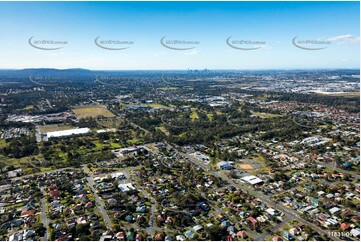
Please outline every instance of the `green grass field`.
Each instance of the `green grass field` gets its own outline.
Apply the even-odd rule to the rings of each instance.
[[[55,125],[50,125],[40,126],[39,129],[41,133],[56,131],[60,131],[64,130],[73,129],[74,127],[70,125],[63,125],[53,124]]]
[[[4,139],[0,139],[0,148],[2,148],[6,146],[6,141]]]
[[[108,110],[105,106],[101,105],[96,105],[98,106],[92,106],[76,107],[71,110],[76,114],[76,115],[79,119],[89,117],[95,118],[100,116],[109,117],[115,117],[115,115]]]
[[[196,121],[194,120],[199,118],[199,117],[196,109],[194,108],[192,108],[192,113],[190,115],[190,119],[191,117],[192,121]]]
[[[110,128],[117,128],[122,122],[122,121],[117,119],[115,120],[111,119],[113,120],[98,120],[97,123],[103,127]]]
[[[257,112],[251,111],[252,114],[257,116],[261,118],[274,118],[281,117],[284,115],[276,114],[267,113]]]
[[[346,92],[342,93],[317,93],[318,95],[323,96],[334,96],[347,97],[349,98],[358,97],[360,96],[360,92]]]
[[[155,128],[161,131],[166,135],[168,136],[169,134],[169,132],[163,125]]]
[[[179,88],[175,87],[162,87],[157,89],[161,90],[176,90]]]
[[[162,108],[167,109],[170,107],[157,103],[149,103],[151,104],[146,104],[144,105],[148,106],[152,108]]]
[[[18,167],[22,168],[24,173],[26,173],[30,171],[34,168],[32,164],[31,160],[36,160],[40,158],[37,156],[28,156],[20,158],[10,158],[3,155],[0,155],[0,159],[5,162],[7,166],[13,165],[14,167]],[[39,169],[39,171],[37,172],[41,172],[50,170],[50,168],[38,167]]]
[[[29,105],[24,108],[22,109],[25,110],[30,110],[34,108],[34,105]]]

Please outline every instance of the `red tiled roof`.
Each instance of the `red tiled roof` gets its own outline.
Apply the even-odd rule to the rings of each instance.
[[[340,227],[342,230],[346,230],[349,229],[350,225],[346,224],[347,223],[342,223]]]

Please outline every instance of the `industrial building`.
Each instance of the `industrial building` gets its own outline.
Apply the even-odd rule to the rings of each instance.
[[[90,132],[92,131],[88,128],[79,128],[75,129],[70,129],[66,130],[58,131],[47,132],[46,134],[47,138],[58,137],[68,136],[72,135],[85,134]]]

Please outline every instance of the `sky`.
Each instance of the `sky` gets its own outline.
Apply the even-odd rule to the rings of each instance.
[[[45,68],[83,68],[95,70],[155,70],[196,69],[305,69],[360,68],[360,9],[359,2],[0,2],[0,69]],[[52,44],[43,41],[59,41],[64,43]],[[177,44],[171,43],[172,40],[181,41]],[[115,41],[107,44],[105,40]],[[306,41],[315,43],[306,45]],[[113,48],[127,48],[115,50]],[[60,48],[52,50],[48,48]]]

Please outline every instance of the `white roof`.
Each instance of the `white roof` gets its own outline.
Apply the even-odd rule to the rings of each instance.
[[[329,211],[332,215],[333,214],[337,212],[341,210],[340,209],[336,207],[331,208]]]
[[[357,229],[353,229],[350,231],[352,235],[356,237],[360,235],[360,229],[359,228]]]
[[[308,206],[304,208],[303,211],[307,211],[313,208],[313,206]]]
[[[77,129],[70,129],[66,130],[58,131],[47,132],[46,134],[48,138],[53,137],[57,137],[68,136],[78,134],[82,134],[89,133],[91,130],[88,128],[79,128]]]
[[[203,226],[199,225],[197,225],[192,228],[196,231],[203,229]]]
[[[263,182],[260,178],[256,177],[257,176],[249,175],[251,176],[246,176],[242,178],[241,179],[253,185],[256,184]]]
[[[112,132],[116,132],[116,129],[114,128],[110,128],[106,129],[102,129],[95,131],[98,133]]]
[[[125,176],[123,172],[115,172],[117,173],[112,173],[111,176],[112,178],[116,178],[120,176]]]
[[[124,184],[120,184],[119,183],[118,188],[123,191],[135,190],[135,189],[131,183],[128,183]]]
[[[265,211],[268,213],[272,215],[276,214],[275,213],[275,210],[273,208],[269,208]]]
[[[327,223],[328,222],[334,225],[338,224],[338,221],[334,219],[327,219]]]
[[[185,238],[183,235],[177,235],[176,238],[178,241],[182,241],[186,239]]]

